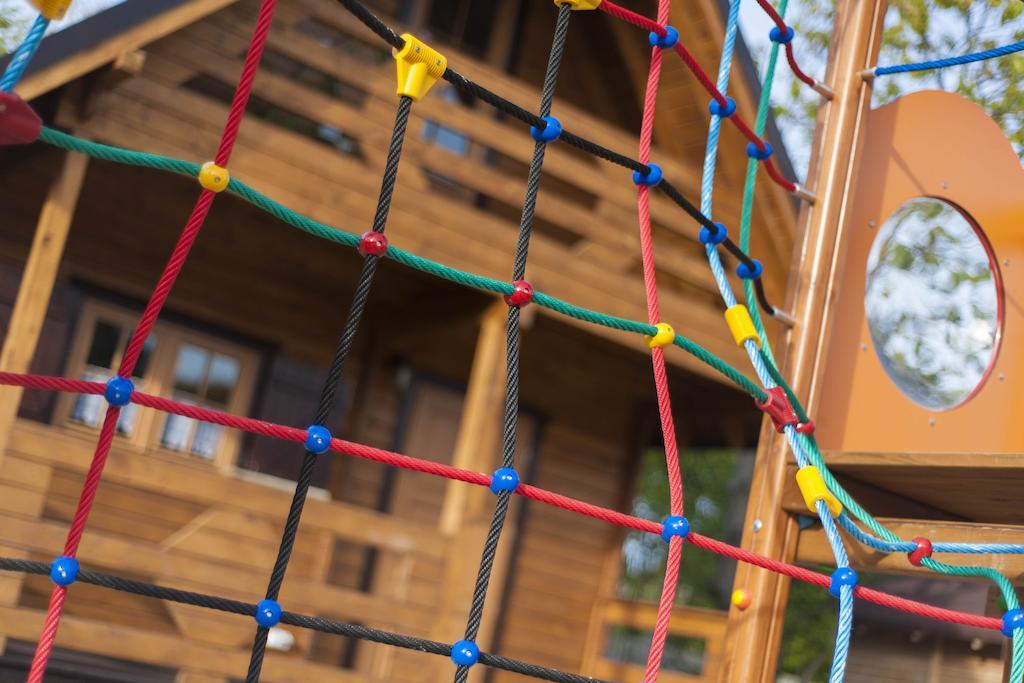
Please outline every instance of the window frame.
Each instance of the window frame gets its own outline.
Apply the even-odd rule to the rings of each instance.
[[[239,374],[230,399],[223,410],[233,414],[244,414],[253,401],[260,364],[259,351],[186,326],[160,320],[152,330],[157,342],[144,378],[137,383],[136,389],[150,394],[166,397],[173,396],[174,372],[179,350],[187,343],[205,350],[235,358],[239,365]],[[174,450],[161,445],[161,437],[166,417],[160,410],[140,409],[131,434],[116,434],[116,443],[153,455],[159,455],[228,473],[233,472],[242,446],[242,434],[237,430],[224,427],[216,451],[210,459],[184,451]],[[108,321],[131,333],[137,324],[139,313],[128,308],[88,297],[83,303],[72,333],[72,342],[65,363],[65,376],[77,378],[85,371],[87,358],[96,325],[99,321]],[[94,435],[99,429],[70,420],[77,395],[63,392],[58,399],[53,419],[54,424],[75,433]],[[120,361],[127,339],[126,335],[123,341],[120,337],[111,363],[113,372]]]

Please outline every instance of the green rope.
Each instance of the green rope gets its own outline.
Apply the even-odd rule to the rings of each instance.
[[[44,126],[39,137],[40,141],[58,148],[82,153],[94,158],[124,164],[155,169],[192,177],[198,174],[200,165],[159,155],[109,146],[76,137]],[[285,223],[316,237],[349,247],[357,247],[361,238],[357,235],[339,230],[296,212],[265,195],[239,180],[231,178],[227,190]],[[459,270],[419,256],[391,245],[385,254],[388,258],[412,268],[458,284],[502,295],[510,294],[514,290],[510,283]],[[575,319],[616,330],[653,336],[658,330],[652,325],[605,314],[578,306],[538,291],[532,299],[536,304]],[[691,340],[677,334],[674,344],[714,369],[759,401],[765,401],[766,393],[738,370]]]
[[[880,523],[855,500],[838,482],[828,468],[813,435],[797,434],[798,441],[812,463],[819,471],[828,488],[844,507],[880,538],[890,542],[898,542],[903,540]],[[745,297],[755,326],[762,339],[761,355],[774,381],[784,389],[801,422],[805,422],[810,418],[777,367],[758,308],[752,281],[744,280]],[[928,557],[920,563],[934,572],[949,576],[986,578],[997,584],[1008,609],[1019,609],[1019,601],[1013,586],[1005,576],[996,570],[988,567],[951,565]],[[758,161],[751,158],[748,162],[742,205],[739,244],[742,250],[749,251],[750,230],[758,167]],[[765,132],[780,45],[773,43],[766,71],[755,124],[755,133],[762,138]],[[1010,681],[1017,683],[1024,679],[1024,631],[1019,630],[1014,634]],[[781,0],[777,8],[780,15],[785,16],[788,0]]]

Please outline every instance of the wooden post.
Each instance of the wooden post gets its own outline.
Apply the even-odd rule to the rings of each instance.
[[[877,60],[887,0],[842,0],[837,3],[827,81],[832,84],[836,98],[821,111],[809,177],[815,178],[816,204],[802,210],[802,242],[796,251],[789,299],[798,323],[789,333],[783,369],[797,394],[804,398],[812,414],[822,387],[821,367],[827,347],[836,279],[842,268],[843,225],[856,167],[863,119],[870,105],[871,88],[860,74]],[[769,683],[775,680],[789,580],[775,573],[742,564],[738,568],[734,587],[747,590],[753,597],[753,606],[745,611],[731,610],[726,645],[726,668],[721,680],[737,683]],[[780,508],[789,454],[784,440],[766,423],[762,430],[749,497],[742,543],[744,548],[778,559],[792,560],[796,552],[797,522]]]
[[[35,352],[75,209],[86,172],[88,157],[69,151],[59,176],[51,188],[43,206],[0,354],[0,370],[11,372],[27,372]],[[0,464],[2,464],[11,429],[15,420],[23,389],[14,387],[1,387],[0,392]]]
[[[507,305],[500,301],[487,308],[483,315],[452,461],[453,466],[490,473],[497,465],[502,409],[504,400]],[[462,638],[478,567],[480,554],[489,525],[495,497],[484,488],[448,481],[439,527],[443,532],[459,545],[449,554],[440,590],[439,617],[434,631],[436,639],[451,642]],[[508,563],[508,544],[504,543],[497,554],[488,595],[488,605],[478,639],[482,650],[490,644]],[[516,517],[513,504],[506,519],[504,536],[509,538]],[[479,671],[471,671],[471,680],[478,680]]]

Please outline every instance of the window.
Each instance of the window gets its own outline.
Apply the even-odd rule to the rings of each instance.
[[[481,2],[477,0],[432,0],[426,16],[426,27],[441,39],[477,56],[485,55],[488,47],[499,3],[493,2]]]
[[[160,322],[147,340],[133,376],[133,382],[138,390],[171,398],[179,402],[237,414],[247,410],[257,367],[257,354],[251,350],[184,327]],[[180,416],[141,409],[130,403],[120,413],[116,433],[122,440],[150,450],[181,454],[227,467],[233,466],[238,451],[239,435],[233,431]],[[114,375],[138,317],[136,313],[90,300],[84,307],[70,355],[68,375],[102,383]],[[64,396],[58,404],[57,417],[75,429],[98,429],[106,406],[102,395]]]

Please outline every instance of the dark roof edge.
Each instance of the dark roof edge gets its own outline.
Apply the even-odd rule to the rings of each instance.
[[[760,101],[762,86],[757,68],[753,60],[752,56],[740,30],[737,36],[735,53],[744,76],[750,86],[755,104]],[[773,145],[775,163],[786,177],[796,180],[796,174],[772,112],[769,109],[766,125],[767,140]],[[716,0],[722,22],[726,22],[731,2],[728,0]]]
[[[123,3],[107,9],[44,39],[25,73],[26,77],[42,71],[75,55],[96,46],[117,35],[175,7],[185,4],[191,0],[128,0]],[[0,58],[0,70],[5,69],[11,58],[11,53]]]

